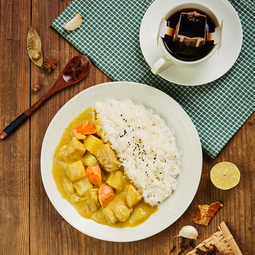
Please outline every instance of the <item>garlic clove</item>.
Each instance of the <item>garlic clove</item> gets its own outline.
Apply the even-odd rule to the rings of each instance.
[[[180,230],[178,235],[176,236],[179,237],[179,236],[184,237],[190,239],[196,239],[198,235],[198,233],[195,227],[191,226],[192,225],[188,225],[186,226],[185,226]]]
[[[82,22],[82,19],[80,14],[78,14],[66,24],[64,26],[65,29],[71,31],[76,29],[80,27]]]

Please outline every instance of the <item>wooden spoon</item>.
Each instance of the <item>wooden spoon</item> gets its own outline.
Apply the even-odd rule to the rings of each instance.
[[[0,139],[4,139],[10,135],[29,117],[52,95],[58,91],[66,87],[74,84],[78,82],[84,78],[88,73],[91,67],[91,63],[90,61],[86,56],[82,55],[78,55],[74,57],[67,63],[67,64],[60,75],[57,81],[54,85],[44,96],[28,109],[17,118],[3,130],[0,134]],[[77,77],[76,76],[71,69],[72,66],[78,67],[78,72],[79,70]]]

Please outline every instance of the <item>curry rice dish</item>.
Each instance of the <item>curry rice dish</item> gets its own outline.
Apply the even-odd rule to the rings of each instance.
[[[99,223],[116,227],[131,227],[139,225],[150,217],[157,209],[157,205],[171,195],[178,185],[176,179],[180,172],[181,154],[177,147],[174,133],[158,115],[140,105],[135,105],[131,100],[119,101],[113,99],[106,103],[100,102],[96,103],[95,108],[89,108],[72,121],[65,131],[54,153],[53,167],[52,174],[58,189],[64,199],[71,203],[82,217],[91,219]]]

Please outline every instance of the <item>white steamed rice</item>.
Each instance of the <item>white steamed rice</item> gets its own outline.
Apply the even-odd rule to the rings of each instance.
[[[100,102],[96,103],[95,108],[100,120],[99,124],[102,128],[102,134],[105,140],[110,142],[119,159],[124,167],[125,174],[132,180],[134,185],[141,194],[145,202],[154,206],[166,199],[177,187],[177,181],[176,179],[180,172],[181,158],[181,153],[177,148],[175,135],[173,130],[166,126],[165,121],[158,115],[153,113],[153,110],[147,110],[143,105],[135,105],[131,100],[119,101],[112,99],[106,103]]]

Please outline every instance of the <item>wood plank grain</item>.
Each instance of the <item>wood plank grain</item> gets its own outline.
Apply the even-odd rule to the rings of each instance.
[[[10,137],[5,140],[0,142],[0,161],[1,165],[0,170],[0,247],[0,254],[29,254],[29,172],[30,168],[29,159],[29,134],[30,124],[28,122],[23,125]],[[2,0],[0,4],[1,17],[0,28],[0,103],[0,125],[2,130],[8,124],[22,113],[30,104],[30,62],[26,48],[27,24],[29,27],[30,6],[30,2],[20,0],[14,1],[6,0]]]
[[[61,216],[59,215],[51,204],[46,194],[42,183],[40,171],[40,154],[43,137],[48,125],[55,114],[58,110],[71,96],[72,88],[61,91],[49,99],[38,111],[34,113],[31,119],[31,178],[30,199],[31,203],[30,226],[30,254],[58,254],[60,250],[62,254],[64,254],[62,246],[72,234],[73,230],[69,225],[63,227]],[[58,59],[57,69],[53,72],[49,74],[45,72],[45,70],[34,67],[31,72],[31,84],[38,83],[42,86],[42,90],[38,93],[33,95],[31,99],[33,104],[35,102],[50,89],[57,79],[59,75],[71,56],[78,53],[67,44],[60,50],[60,37],[50,26],[51,21],[55,18],[54,12],[58,9],[58,1],[33,1],[32,9],[32,13],[37,15],[32,15],[32,24],[39,34],[41,38],[44,57]],[[71,237],[71,242],[75,239]]]

